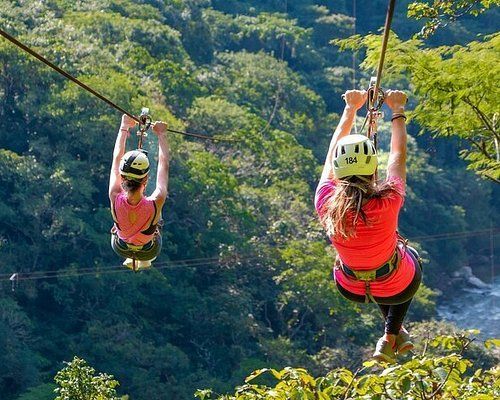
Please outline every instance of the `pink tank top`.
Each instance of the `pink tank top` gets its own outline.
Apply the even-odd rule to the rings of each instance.
[[[397,230],[399,213],[404,201],[403,197],[405,193],[405,184],[403,180],[397,177],[387,177],[393,183],[395,191],[387,197],[371,199],[362,207],[369,223],[365,224],[360,217],[355,225],[356,237],[347,239],[336,237],[330,239],[342,262],[354,270],[369,270],[377,268],[387,262],[394,253],[397,242]],[[410,257],[404,254],[396,273],[389,279],[383,282],[371,284],[372,292],[375,296],[384,297],[395,295],[405,289],[413,279],[415,266]],[[330,197],[335,193],[336,181],[324,180],[319,183],[316,191],[315,204],[318,214],[322,216],[323,206]],[[345,275],[336,272],[335,277],[343,287],[354,293],[364,295],[364,283],[348,279]]]
[[[154,232],[150,233],[145,233],[142,231],[147,231],[151,226],[156,213],[156,206],[154,201],[144,196],[139,203],[135,205],[129,204],[125,193],[121,192],[115,199],[114,205],[115,225],[117,229],[117,234],[119,238],[128,243],[134,245],[143,245],[151,241],[154,236]]]

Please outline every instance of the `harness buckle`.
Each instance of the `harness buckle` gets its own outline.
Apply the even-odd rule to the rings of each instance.
[[[376,280],[376,274],[377,270],[375,268],[374,270],[362,271],[356,271],[352,270],[357,279],[363,281],[368,282]]]

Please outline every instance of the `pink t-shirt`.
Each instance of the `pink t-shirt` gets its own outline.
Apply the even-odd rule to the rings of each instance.
[[[355,225],[356,237],[347,239],[339,237],[331,237],[331,241],[343,263],[353,270],[369,270],[377,268],[389,260],[393,254],[397,244],[397,231],[399,213],[404,201],[405,189],[405,183],[401,178],[392,176],[387,179],[394,185],[394,191],[386,197],[370,199],[362,208],[367,218],[368,224],[364,223],[363,219],[359,216]],[[374,296],[381,297],[387,297],[395,295],[404,290],[411,282],[415,273],[415,266],[409,255],[403,254],[399,267],[388,280],[372,282],[370,286]],[[321,218],[323,212],[322,207],[335,192],[336,182],[328,179],[320,181],[316,191],[315,202],[316,209]],[[352,279],[339,270],[334,270],[335,278],[340,285],[350,292],[361,295],[365,295],[365,286],[363,282]],[[353,212],[347,218],[354,218]]]
[[[117,233],[118,237],[127,243],[140,246],[150,242],[155,234],[147,234],[141,233],[150,227],[156,212],[156,207],[153,199],[143,197],[139,203],[135,205],[129,204],[125,193],[122,192],[116,196],[114,204],[114,212],[116,220],[115,225],[117,229]]]

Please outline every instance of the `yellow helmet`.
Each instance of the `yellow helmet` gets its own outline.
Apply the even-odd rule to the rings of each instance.
[[[125,153],[121,160],[120,165],[120,172],[122,176],[128,179],[140,181],[141,180],[148,175],[150,167],[149,159],[148,159],[146,151],[141,149],[137,149]]]
[[[378,166],[377,152],[371,140],[366,136],[358,134],[354,134],[343,137],[339,140],[334,151],[333,164],[335,178],[340,179],[349,176],[369,176],[374,174]]]

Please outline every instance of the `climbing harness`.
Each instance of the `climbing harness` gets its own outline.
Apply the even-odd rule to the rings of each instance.
[[[126,110],[104,96],[92,88],[53,63],[6,32],[0,29],[0,35],[18,47],[54,70],[69,80],[70,80],[96,97],[108,104],[108,105],[133,119],[141,125],[144,121],[141,121],[142,113],[141,116],[136,116]],[[235,139],[223,138],[214,137],[202,134],[183,131],[167,128],[167,131],[173,133],[191,137],[194,137],[206,140],[230,142],[239,142]]]
[[[398,268],[403,255],[406,251],[406,239],[400,239],[399,233],[398,235],[398,241],[393,254],[387,262],[376,268],[362,271],[353,269],[342,262],[338,255],[335,264],[335,268],[342,270],[347,277],[351,279],[364,282],[365,288],[365,303],[374,302],[372,303],[377,303],[371,292],[371,283],[375,281],[382,281],[390,277],[394,271]]]
[[[153,235],[153,238],[149,242],[142,245],[137,245],[131,244],[119,238],[118,233],[119,225],[116,218],[116,214],[114,210],[114,203],[112,206],[112,216],[114,223],[110,232],[112,236],[112,249],[118,254],[123,257],[132,259],[132,271],[138,272],[137,261],[152,260],[157,256],[161,248],[161,232],[163,225],[163,221],[161,217],[157,223],[151,222],[148,228],[140,232],[146,235]],[[158,214],[157,204],[153,202],[155,210],[152,221],[154,221]]]
[[[125,258],[132,260],[131,267],[130,269],[135,272],[138,272],[138,261],[154,260],[157,256],[162,244],[160,228],[161,224],[159,223],[154,226],[154,236],[149,242],[143,245],[134,245],[126,242],[118,237],[116,226],[113,226],[111,230],[112,238],[112,247],[116,253]]]

